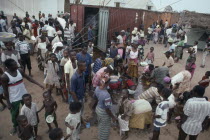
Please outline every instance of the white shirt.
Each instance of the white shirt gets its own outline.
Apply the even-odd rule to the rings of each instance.
[[[15,53],[17,54],[14,53],[10,55],[7,55],[5,54],[6,50],[5,52],[3,51],[1,55],[1,59],[3,63],[4,62],[8,59],[12,59],[15,60],[19,68],[20,66],[19,61],[17,61],[21,59],[20,56],[19,52]]]
[[[170,28],[166,30],[167,37],[168,35],[169,37],[172,31],[172,28]]]
[[[40,20],[40,22],[46,23],[45,22],[47,19],[44,17],[43,16]]]
[[[169,110],[169,101],[161,101],[163,102],[159,103],[156,109],[155,115],[160,115],[161,117],[160,118],[156,118],[154,122],[154,126],[158,127],[162,127],[166,126],[167,119],[167,115]]]
[[[193,54],[197,54],[197,45],[193,46],[195,53]]]
[[[26,89],[23,81],[23,77],[21,73],[20,74],[19,70],[17,70],[17,75],[18,76],[14,77],[7,72],[4,73],[8,76],[9,80],[8,85],[9,96],[9,99],[11,103],[22,100],[22,96],[27,93],[28,93]]]
[[[0,23],[2,28],[2,31],[5,32],[4,25],[6,28],[6,23],[4,19],[0,19]]]
[[[138,51],[135,52],[131,50],[130,53],[130,57],[131,59],[135,59],[138,58]]]
[[[165,22],[165,27],[168,27],[168,21]]]
[[[127,46],[126,49],[127,54],[129,51],[130,50],[132,49],[132,46]]]
[[[202,130],[202,124],[206,117],[209,116],[210,118],[210,102],[206,101],[206,99],[204,98],[194,98],[196,97],[189,99],[186,103],[183,110],[185,115],[189,116],[188,117],[187,119],[182,126],[181,126],[184,132],[189,135],[198,135]]]
[[[33,103],[32,101],[31,108],[29,108],[24,104],[21,109],[20,114],[21,115],[25,115],[26,116],[28,121],[30,125],[34,126],[37,125],[38,121],[37,120],[37,113],[38,109],[36,103]]]
[[[188,43],[187,42],[188,38],[187,40],[187,35],[185,35],[185,38],[184,43]]]
[[[38,49],[40,49],[42,54],[45,54],[47,51],[46,45],[47,47],[46,42],[40,42],[42,43],[38,43]]]
[[[131,43],[133,43],[135,39],[137,42],[139,39],[137,34],[136,36],[132,36],[131,41]]]
[[[66,132],[67,130],[67,134],[71,134],[75,132],[73,131],[76,131],[79,127],[81,124],[81,112],[74,114],[69,113],[65,120],[65,122],[66,122],[71,126],[75,128],[72,130],[71,129],[67,127]]]
[[[77,66],[74,70],[72,63],[70,59],[69,59],[64,66],[64,73],[67,74],[69,74],[69,77],[66,77],[66,74],[65,77],[66,78],[72,79],[71,78],[75,72],[77,68]],[[71,80],[68,81],[71,82]],[[76,63],[77,63],[77,62],[76,61]]]
[[[46,29],[49,37],[54,37],[56,33],[56,32],[55,28],[51,27],[52,26],[47,26]]]
[[[71,24],[73,25],[69,24],[69,29],[71,33],[74,33],[74,31],[76,27],[76,23]]]
[[[148,34],[152,34],[153,29],[149,27],[148,30]]]
[[[119,40],[119,44],[123,44],[123,37],[120,35],[118,35],[117,38]]]

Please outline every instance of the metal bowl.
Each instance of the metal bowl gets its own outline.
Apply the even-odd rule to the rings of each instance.
[[[5,42],[9,42],[14,40],[16,36],[15,34],[6,32],[0,32],[0,41]]]

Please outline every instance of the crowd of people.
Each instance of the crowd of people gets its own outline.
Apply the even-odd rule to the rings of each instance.
[[[97,51],[97,53],[94,52],[94,37],[91,31],[91,25],[88,30],[88,42],[84,41],[80,33],[76,32],[76,24],[71,20],[68,13],[59,13],[56,19],[50,13],[47,18],[40,11],[38,19],[26,12],[26,16],[22,19],[15,14],[8,27],[6,16],[0,15],[0,32],[15,34],[15,37],[1,43],[1,60],[2,66],[0,70],[1,79],[0,84],[0,102],[2,106],[1,111],[7,108],[10,110],[13,127],[10,133],[12,135],[17,134],[21,140],[33,140],[38,139],[38,126],[40,118],[39,113],[45,108],[45,119],[48,127],[49,139],[54,140],[79,140],[82,126],[89,127],[87,120],[83,119],[84,107],[87,96],[91,96],[94,112],[97,116],[98,122],[98,139],[103,140],[109,140],[110,129],[113,125],[119,127],[121,138],[124,140],[129,137],[129,132],[132,128],[143,129],[148,129],[153,128],[153,133],[152,140],[159,140],[160,129],[175,119],[179,133],[178,140],[185,140],[188,134],[191,140],[196,140],[201,131],[207,130],[210,125],[210,103],[207,97],[204,96],[205,90],[209,85],[210,81],[210,71],[207,71],[198,84],[191,90],[190,84],[196,68],[196,57],[198,41],[195,41],[194,46],[188,46],[187,41],[187,35],[183,25],[182,27],[177,23],[171,25],[168,21],[161,20],[152,24],[145,33],[143,26],[139,28],[123,30],[112,37],[111,44],[106,53]],[[53,98],[53,91],[62,97],[63,102],[69,104],[69,114],[66,114],[65,123],[67,136],[64,137],[63,130],[59,128],[56,112],[58,105]],[[23,79],[24,78],[43,89],[43,104],[39,110],[37,104],[33,102],[33,98],[27,91]],[[164,54],[164,63],[160,66],[154,66],[156,48],[151,46],[149,51],[145,56],[144,47],[151,42],[164,44],[168,49]],[[189,47],[187,51],[189,55],[185,66],[182,71],[172,76],[171,73],[171,68],[182,59],[184,47]],[[37,61],[37,66],[43,73],[43,82],[45,87],[41,84],[33,79],[33,74],[30,57],[35,57]],[[205,59],[210,49],[210,39],[209,37],[204,51],[203,60],[201,67],[205,67]],[[139,72],[139,67],[143,67],[143,71]],[[51,124],[52,122],[55,126],[54,130]],[[28,71],[26,75],[26,67]]]

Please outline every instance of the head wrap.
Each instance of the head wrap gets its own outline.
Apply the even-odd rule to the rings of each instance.
[[[54,44],[52,48],[53,49],[53,53],[54,53],[58,46],[59,47],[63,47],[63,43],[59,42],[58,42]]]
[[[163,79],[165,83],[170,83],[171,82],[171,78],[170,77],[166,77]]]

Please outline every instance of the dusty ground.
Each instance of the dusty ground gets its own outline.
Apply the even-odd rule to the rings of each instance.
[[[8,111],[7,109],[2,112],[0,112],[0,137],[1,135],[3,140],[16,140],[18,139],[16,135],[15,136],[11,136],[9,135],[9,131],[12,127],[12,125],[9,110]],[[57,101],[58,105],[58,109],[56,113],[57,115],[57,119],[59,126],[63,129],[64,133],[66,129],[64,124],[64,120],[68,113],[68,105],[62,102],[61,97],[54,94],[53,95],[54,99]],[[196,71],[192,80],[192,87],[197,84],[200,79],[201,79],[205,72],[206,71],[210,69],[210,65],[208,65],[210,60],[210,57],[208,57],[206,62],[207,62],[206,66],[204,69],[200,68],[201,59],[202,57],[202,53],[198,52],[197,56],[197,60],[196,62],[197,66]],[[160,140],[176,140],[178,136],[178,131],[174,122],[173,124],[168,125],[165,128],[161,129]],[[43,97],[42,99],[42,95],[43,91],[40,88],[33,84],[32,84],[25,80],[25,82],[28,92],[31,93],[33,98],[33,102],[37,103],[39,108],[40,106],[41,108]],[[163,52],[167,50],[162,45],[158,45],[150,44],[145,47],[145,53],[149,52],[149,47],[153,46],[154,48],[155,46],[155,65],[162,65],[164,56]],[[129,136],[128,140],[148,140],[152,135],[151,131],[139,130],[132,130]],[[92,140],[97,139],[97,127],[95,126],[90,126],[92,127],[88,129],[84,129],[81,134],[81,140]],[[44,109],[40,114],[39,132],[38,133],[40,137],[41,135],[42,140],[48,140],[48,134],[46,134],[47,128],[47,126],[44,119]],[[41,84],[43,81],[43,73],[38,70],[36,61],[35,60],[33,56],[32,59],[32,66],[33,68],[32,72],[35,80],[39,81]],[[184,58],[178,63],[176,63],[172,69],[172,76],[176,73],[177,73],[184,69],[184,65],[189,54],[185,53],[184,54]],[[120,140],[120,135],[119,137],[118,131],[112,129],[110,135],[110,140]],[[201,133],[198,138],[198,140],[208,140],[210,136],[209,130],[208,132]],[[210,88],[207,88],[205,95],[210,98]],[[86,105],[85,109],[89,110],[89,106],[87,105],[92,102],[89,99]],[[87,115],[91,113],[88,111]]]

